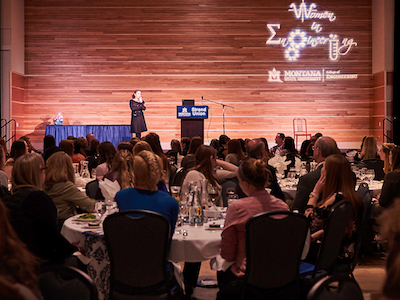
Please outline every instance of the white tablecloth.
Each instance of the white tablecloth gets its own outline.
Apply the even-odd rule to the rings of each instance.
[[[87,223],[74,221],[76,217],[72,217],[66,220],[62,228],[61,233],[68,241],[86,250],[86,255],[90,260],[88,267],[88,274],[93,278],[99,293],[99,300],[108,299],[109,287],[110,268],[108,252],[106,247],[102,228],[89,227]],[[215,222],[211,221],[201,226],[193,226],[185,225],[180,227],[176,227],[172,241],[169,256],[170,260],[176,262],[198,262],[210,259],[218,255],[220,246],[222,230],[218,229],[208,230],[210,224]],[[218,224],[223,224],[224,219],[214,221]],[[184,230],[188,233],[185,237],[183,234]]]

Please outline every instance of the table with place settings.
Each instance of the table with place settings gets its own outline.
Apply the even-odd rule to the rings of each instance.
[[[107,248],[105,243],[104,234],[101,222],[98,226],[90,226],[88,222],[77,220],[77,215],[66,220],[62,228],[61,233],[66,239],[78,247],[85,249],[85,256],[83,262],[87,264],[88,274],[94,281],[98,289],[99,296],[99,300],[108,299],[110,276],[110,263]],[[169,260],[176,262],[198,262],[210,259],[216,257],[219,253],[222,231],[226,212],[226,208],[219,208],[219,212],[218,217],[210,219],[201,226],[190,226],[186,223],[180,226],[176,226],[172,240],[169,255]]]

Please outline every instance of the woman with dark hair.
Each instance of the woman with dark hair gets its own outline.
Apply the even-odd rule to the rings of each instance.
[[[219,145],[217,151],[217,157],[220,159],[224,160],[226,155],[228,154],[227,145],[230,140],[230,139],[227,135],[223,134],[224,135],[220,135],[219,140]]]
[[[11,225],[8,218],[8,211],[1,200],[0,202],[0,298],[5,299],[27,299],[21,296],[21,292],[30,294],[29,300],[43,299],[42,298],[38,285],[38,280],[37,275],[39,271],[38,259],[28,250],[26,245],[21,241]],[[15,297],[18,294],[20,298]]]
[[[189,149],[187,155],[183,158],[181,163],[181,167],[185,169],[186,171],[194,167],[196,163],[195,153],[200,146],[203,145],[203,141],[201,137],[197,136],[195,136],[190,140]]]
[[[167,157],[164,153],[162,149],[159,136],[155,133],[151,132],[152,133],[147,134],[144,139],[151,147],[153,152],[158,155],[162,159],[163,163],[163,169],[168,178],[170,170],[170,165],[169,161]]]
[[[135,90],[130,101],[130,108],[132,112],[131,117],[131,133],[135,133],[137,138],[141,139],[141,132],[147,131],[147,128],[144,116],[143,111],[146,110],[145,103],[142,98],[140,90]]]
[[[85,156],[81,153],[82,146],[78,139],[77,138],[74,142],[74,152],[72,158],[72,162],[75,163],[80,163],[80,161],[85,160]]]
[[[281,156],[286,156],[286,161],[291,161],[291,162],[287,167],[287,171],[286,169],[285,174],[286,176],[291,167],[295,167],[295,162],[297,157],[298,158],[300,159],[300,155],[299,155],[297,150],[295,147],[294,139],[292,137],[288,136],[287,136],[284,141],[282,150],[280,153]]]
[[[315,243],[323,238],[324,230],[324,224],[329,211],[332,205],[343,199],[352,203],[353,210],[353,215],[347,227],[338,258],[338,263],[350,263],[354,258],[354,247],[351,246],[355,241],[357,230],[356,223],[359,212],[362,206],[362,201],[357,194],[354,188],[354,178],[349,161],[342,154],[335,154],[327,157],[321,171],[321,176],[309,196],[309,200],[306,207],[305,214],[310,220],[311,239],[312,243],[307,260],[314,262],[320,244]],[[322,200],[319,199],[322,193]]]
[[[172,139],[170,143],[171,149],[167,151],[166,155],[171,162],[171,163],[180,167],[182,159],[183,159],[181,145],[179,141],[175,139]]]
[[[0,137],[0,146],[3,148],[6,160],[8,158],[9,154],[6,143],[3,137]]]
[[[380,206],[384,208],[390,207],[393,203],[395,199],[400,197],[400,146],[395,146],[389,153],[389,161],[392,166],[392,171],[385,175],[383,184],[380,196],[377,197],[379,201]]]
[[[225,156],[225,161],[237,165],[245,158],[245,156],[242,150],[242,146],[241,142],[237,139],[233,139],[228,142],[228,148],[227,146],[228,152],[228,153],[226,157]]]
[[[30,153],[19,158],[15,163],[12,175],[12,186],[11,195],[3,197],[3,201],[10,211],[10,222],[21,240],[25,243],[31,252],[41,259],[40,263],[43,266],[55,264],[63,264],[66,258],[70,257],[77,249],[66,240],[59,232],[57,225],[57,210],[51,198],[42,190],[42,186],[44,179],[45,164],[41,155],[37,153]],[[65,153],[58,152],[68,158]]]
[[[116,152],[116,150],[114,146],[111,142],[106,141],[101,143],[98,148],[99,157],[98,161],[98,165],[96,168],[96,178],[99,180],[103,179],[104,175],[111,171],[112,163],[114,159]]]
[[[5,164],[4,169],[5,172],[8,178],[11,178],[13,166],[16,160],[20,157],[26,154],[27,154],[27,145],[25,141],[23,140],[16,140],[18,141],[14,141],[11,147],[10,155]]]
[[[265,162],[259,159],[249,158],[245,158],[238,168],[238,177],[240,186],[243,191],[248,197],[239,199],[228,206],[224,227],[221,236],[221,256],[226,260],[234,263],[224,272],[218,272],[218,283],[220,290],[217,299],[224,294],[230,293],[228,284],[233,281],[243,279],[246,269],[245,226],[249,218],[263,212],[280,211],[288,211],[289,208],[285,202],[269,194],[265,189],[269,181],[271,174],[267,169]]]
[[[93,138],[90,142],[90,151],[87,152],[91,155],[87,155],[86,159],[88,162],[88,168],[91,175],[92,173],[92,169],[96,169],[97,165],[98,167],[99,156],[98,149],[100,142],[95,138]]]

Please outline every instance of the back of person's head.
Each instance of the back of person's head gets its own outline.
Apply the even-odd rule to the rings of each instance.
[[[335,193],[342,192],[345,199],[351,202],[353,206],[354,212],[358,212],[358,208],[362,203],[360,199],[355,191],[355,185],[353,173],[349,161],[341,154],[335,154],[327,157],[324,164],[326,177],[324,186],[323,191],[323,199],[326,200]]]
[[[117,149],[118,151],[123,150],[127,151],[131,153],[132,153],[133,145],[129,142],[120,142],[117,147]]]
[[[118,151],[117,150],[112,166],[112,170],[114,173],[119,175],[119,179],[121,187],[121,189],[127,188],[129,187],[133,187],[133,181],[134,175],[133,171],[134,167],[133,168],[134,157],[132,153],[132,152],[123,149]]]
[[[163,152],[158,134],[151,132],[144,137],[144,141],[148,142],[151,147],[153,152],[158,155],[160,156],[163,155]]]
[[[220,146],[225,145],[229,142],[230,138],[226,135],[222,134],[224,135],[220,135],[219,140],[219,144]]]
[[[182,137],[181,139],[181,143],[183,147],[189,147],[190,141],[191,139],[188,137]]]
[[[283,149],[287,150],[290,153],[294,152],[297,153],[297,151],[295,147],[294,139],[293,138],[288,136],[288,137],[285,138],[284,143]]]
[[[134,170],[134,181],[135,187],[143,188],[147,189],[151,191],[157,191],[157,185],[162,175],[162,167],[158,158],[157,155],[150,151],[144,150],[134,156],[134,162],[133,166]]]
[[[151,146],[145,141],[138,141],[133,148],[133,154],[136,155],[140,153],[141,151],[145,150],[153,152]]]
[[[81,153],[81,147],[82,147],[80,142],[79,142],[77,138],[74,142],[74,154],[77,154]]]
[[[335,154],[339,154],[340,152],[337,146],[337,144],[335,140],[329,137],[325,136],[324,136],[317,139],[314,145],[314,149],[317,148],[320,150],[321,154],[322,157],[326,158],[331,155]]]
[[[176,139],[172,139],[170,144],[171,146],[171,150],[173,150],[180,154],[181,154],[182,151],[180,142]]]
[[[71,135],[66,138],[69,140],[75,141],[73,140],[77,139],[73,136]]]
[[[267,139],[263,137],[261,137],[260,140],[261,141],[264,143],[265,148],[266,152],[269,152],[269,148]]]
[[[372,159],[377,158],[377,152],[378,150],[377,145],[377,141],[375,137],[371,136],[367,136],[364,141],[361,151],[361,155],[362,159]]]
[[[16,160],[27,153],[27,145],[25,141],[23,140],[17,140],[12,143],[10,154],[10,157]]]
[[[86,140],[89,145],[91,142],[91,140],[95,139],[95,138],[94,134],[90,133],[86,135]]]
[[[214,176],[213,173],[213,168],[212,164],[211,159],[216,159],[217,151],[216,149],[210,146],[202,145],[200,145],[197,149],[195,156],[196,160],[196,164],[194,169],[200,172],[204,175],[211,185],[216,185],[216,181]]]
[[[55,146],[56,144],[56,143],[55,139],[53,135],[47,135],[44,137],[43,144],[43,151],[46,152],[51,146]]]
[[[88,146],[88,142],[86,138],[84,137],[78,137],[76,140],[78,141],[82,149],[83,148],[84,148]]]
[[[311,140],[304,140],[302,143],[301,147],[300,152],[301,157],[304,158],[308,156],[307,151],[307,149],[311,142]]]
[[[91,150],[93,153],[97,153],[98,152],[98,148],[100,144],[99,140],[98,140],[95,138],[93,138],[90,143],[91,149]]]
[[[246,182],[254,186],[260,190],[265,189],[269,182],[271,177],[271,174],[267,168],[265,163],[261,159],[257,159],[249,157],[247,157],[241,163],[238,170],[238,174],[241,180]]]
[[[265,147],[264,143],[259,139],[253,139],[247,142],[247,155],[252,158],[259,159],[263,158],[263,155]]]
[[[188,154],[195,154],[198,148],[202,145],[203,145],[203,141],[201,137],[200,136],[196,136],[191,139],[189,146]]]
[[[108,166],[111,167],[113,159],[114,159],[116,152],[116,150],[114,146],[111,142],[107,141],[100,143],[99,148],[98,146],[99,156],[100,161],[99,164],[103,163],[107,163]]]
[[[391,150],[392,156],[392,170],[400,170],[400,146],[396,146]]]
[[[30,153],[22,156],[15,161],[12,171],[12,176],[11,180],[12,184],[12,193],[16,192],[20,188],[28,186],[33,186],[41,189],[43,181],[42,170],[45,165],[44,161],[41,155],[37,153]]]
[[[227,146],[228,152],[228,153],[232,153],[236,154],[239,161],[243,159],[245,156],[242,150],[242,146],[241,142],[237,139],[233,139],[228,142],[228,148]]]
[[[7,280],[13,283],[21,283],[34,291],[37,290],[38,261],[28,249],[26,245],[20,240],[9,221],[9,212],[1,200],[0,203],[0,254],[1,260],[0,273],[7,276]],[[0,286],[0,296],[4,299],[13,299],[4,296],[4,291]]]
[[[62,152],[56,152],[48,158],[47,162],[47,166],[45,178],[45,185],[52,185],[56,183],[71,181],[71,182],[75,183],[75,176],[73,168],[71,159],[66,153]]]
[[[8,151],[7,147],[6,142],[3,137],[0,137],[0,145],[3,149],[5,154],[9,153],[8,152]]]
[[[216,149],[218,149],[219,145],[219,140],[217,139],[212,139],[210,143],[210,147],[211,146]]]
[[[389,159],[390,151],[391,153],[392,149],[396,146],[394,143],[383,143],[378,153],[382,159],[381,155],[385,156],[383,157],[384,163],[384,170],[385,174],[390,173],[388,172],[392,171],[392,164]]]
[[[319,133],[317,133],[313,136],[317,139],[323,136],[323,134],[318,132]]]
[[[0,170],[3,170],[5,162],[5,155],[3,147],[0,146]]]
[[[66,139],[62,140],[61,140],[59,144],[59,148],[72,157],[74,153],[74,140]]]

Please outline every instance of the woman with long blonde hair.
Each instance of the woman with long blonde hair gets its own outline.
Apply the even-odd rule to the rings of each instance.
[[[95,200],[90,198],[80,191],[75,184],[75,176],[70,157],[65,152],[57,152],[49,157],[47,161],[47,166],[44,185],[44,189],[52,199],[58,211],[58,222],[60,229],[66,219],[76,214],[76,209],[78,205],[81,209],[87,212],[94,212]]]
[[[383,169],[385,174],[386,174],[392,171],[392,165],[390,161],[389,160],[389,155],[393,148],[397,146],[393,143],[383,143],[378,152],[378,154],[380,157],[380,159],[384,161],[384,167]]]
[[[57,225],[57,210],[51,198],[42,190],[42,186],[44,179],[45,164],[41,155],[36,153],[30,153],[21,157],[15,162],[12,175],[12,184],[11,195],[6,196],[2,199],[10,212],[10,222],[21,240],[25,243],[31,252],[41,259],[40,263],[43,265],[63,263],[65,259],[78,249],[70,244],[59,232]],[[60,152],[61,153],[69,158],[66,153]]]

